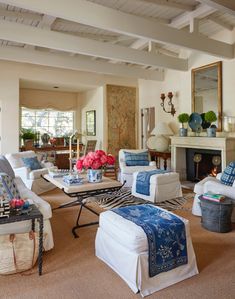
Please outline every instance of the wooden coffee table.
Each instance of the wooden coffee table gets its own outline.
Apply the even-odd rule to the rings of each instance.
[[[83,224],[79,224],[79,220],[81,215],[82,209],[85,208],[91,212],[99,216],[99,214],[86,205],[86,204],[83,200],[89,197],[98,195],[106,193],[111,193],[118,190],[122,187],[121,183],[115,180],[103,176],[102,182],[98,183],[89,183],[84,175],[83,184],[73,185],[69,185],[64,182],[62,178],[54,178],[47,174],[42,177],[47,181],[50,182],[60,189],[68,196],[74,199],[67,203],[61,205],[53,210],[79,205],[80,207],[77,218],[75,226],[72,228],[72,232],[75,238],[79,237],[76,232],[77,228],[98,224],[98,221]]]

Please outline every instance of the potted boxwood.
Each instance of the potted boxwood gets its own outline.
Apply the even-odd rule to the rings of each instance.
[[[210,123],[210,127],[208,128],[207,129],[207,136],[210,137],[216,137],[216,130],[217,128],[215,124],[212,124],[212,123],[217,121],[217,117],[214,111],[209,111],[205,113],[205,121]]]
[[[188,123],[189,119],[189,114],[185,113],[180,114],[178,116],[178,120],[181,124],[181,128],[179,130],[179,136],[184,137],[188,136],[187,135],[187,128],[184,127],[184,124],[187,123]]]
[[[34,142],[36,138],[36,134],[34,130],[33,129],[29,129],[23,128],[21,130],[20,136],[23,140],[25,146],[26,142],[28,144],[30,143],[33,147]]]

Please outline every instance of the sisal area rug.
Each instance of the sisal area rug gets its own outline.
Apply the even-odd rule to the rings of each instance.
[[[69,208],[54,210],[51,220],[55,246],[52,250],[43,253],[43,275],[39,278],[37,266],[33,267],[33,273],[27,276],[19,274],[0,276],[0,299],[7,299],[119,299],[141,299],[140,294],[134,294],[124,281],[109,267],[95,256],[95,242],[97,226],[84,227],[78,230],[79,238],[75,239],[70,231],[76,222],[79,206]],[[235,223],[232,231],[228,233],[217,233],[206,230],[201,226],[201,218],[193,215],[189,210],[180,209],[174,211],[174,213],[189,220],[191,236],[199,270],[199,274],[148,296],[147,299],[234,299],[235,289]],[[54,207],[71,200],[58,188],[40,196]],[[98,220],[97,216],[84,208],[81,217],[81,224]],[[189,198],[189,191],[183,195],[188,200],[182,207],[192,207],[193,197]],[[91,204],[95,207],[99,205]]]
[[[111,194],[102,194],[100,195],[87,198],[84,202],[87,203],[93,203],[97,204],[100,208],[107,210],[114,208],[122,207],[132,205],[147,204],[151,204],[156,205],[162,208],[166,209],[170,211],[182,209],[185,210],[190,210],[190,208],[184,207],[187,202],[187,199],[192,198],[193,194],[191,193],[187,193],[182,197],[180,197],[162,202],[157,203],[153,203],[149,201],[136,197],[131,194],[131,189],[129,188],[121,188],[121,189]]]

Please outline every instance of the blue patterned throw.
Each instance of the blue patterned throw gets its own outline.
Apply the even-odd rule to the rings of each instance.
[[[188,263],[187,252],[187,248],[185,227],[184,223],[181,219],[165,210],[146,204],[148,205],[140,205],[124,207],[112,209],[112,211],[128,220],[132,221],[143,229],[147,236],[149,249],[149,276],[152,277],[160,273],[169,271],[177,267]]]
[[[162,170],[151,170],[153,171],[148,171],[140,172],[137,174],[136,181],[136,191],[137,193],[149,196],[150,194],[150,180],[151,176],[157,174],[161,174],[169,172],[170,171]]]

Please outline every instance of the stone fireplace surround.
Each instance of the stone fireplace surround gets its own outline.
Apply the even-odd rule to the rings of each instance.
[[[186,178],[186,148],[203,149],[216,150],[221,151],[221,170],[223,171],[230,161],[235,161],[235,137],[216,137],[212,138],[208,137],[187,137],[171,136],[171,167],[172,171],[177,171],[180,175],[180,179],[185,182]]]

